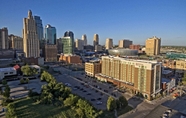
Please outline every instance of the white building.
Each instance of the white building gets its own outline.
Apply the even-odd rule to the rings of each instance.
[[[13,67],[9,67],[5,68],[0,68],[0,80],[4,79],[3,78],[7,76],[16,75],[17,73],[16,69]]]

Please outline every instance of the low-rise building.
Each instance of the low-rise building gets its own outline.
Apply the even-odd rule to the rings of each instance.
[[[1,81],[4,77],[9,76],[16,75],[17,73],[16,69],[13,67],[9,67],[5,68],[0,68],[0,79]]]
[[[140,49],[140,45],[133,45],[133,44],[129,46],[129,49],[139,50]]]
[[[96,74],[101,73],[101,63],[99,62],[88,62],[86,63],[85,64],[85,71],[88,76],[95,77]]]
[[[44,58],[40,57],[35,57],[37,58],[33,57],[29,57],[31,58],[25,58],[24,57],[23,62],[30,65],[44,65]]]
[[[186,74],[186,60],[176,60],[176,72],[183,73],[185,72]]]
[[[74,55],[60,55],[59,60],[60,61],[62,61],[69,64],[72,63],[82,63],[82,59],[81,61],[80,56]]]

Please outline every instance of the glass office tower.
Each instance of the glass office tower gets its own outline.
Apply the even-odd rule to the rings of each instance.
[[[36,25],[36,29],[38,37],[38,40],[42,40],[43,38],[43,28],[42,21],[39,16],[34,16],[35,23]]]
[[[46,25],[45,30],[45,39],[48,45],[49,44],[56,44],[56,28],[51,26],[52,25],[47,24],[49,25]]]

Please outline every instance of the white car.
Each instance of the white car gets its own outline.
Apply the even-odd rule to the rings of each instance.
[[[100,105],[103,103],[100,101],[99,101],[95,104]]]
[[[71,87],[71,84],[67,83],[65,83],[65,86]]]

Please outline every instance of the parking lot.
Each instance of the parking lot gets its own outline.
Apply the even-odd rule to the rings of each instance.
[[[106,104],[108,97],[108,95],[104,94],[106,93],[100,91],[100,90],[95,88],[91,86],[87,86],[89,85],[83,82],[79,81],[76,79],[68,75],[65,74],[61,75],[55,76],[58,82],[61,82],[65,84],[71,88],[72,92],[73,93],[78,95],[87,100],[94,106],[98,109],[104,109],[102,110],[106,109]]]

